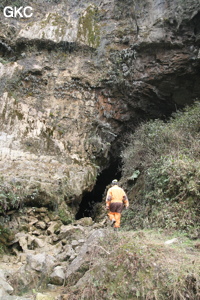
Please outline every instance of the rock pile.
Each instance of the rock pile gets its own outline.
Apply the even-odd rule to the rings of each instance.
[[[79,270],[83,264],[87,263],[87,256],[93,246],[97,244],[98,239],[104,236],[104,230],[101,228],[104,224],[95,224],[91,218],[83,218],[68,225],[64,225],[57,216],[51,216],[45,207],[39,208],[30,208],[25,209],[23,216],[12,220],[9,224],[12,228],[15,225],[18,231],[9,246],[13,255],[4,255],[0,267],[0,294],[5,297],[1,299],[15,300],[17,296],[10,296],[14,293],[29,291],[48,286],[52,289],[52,287],[65,285],[66,281],[72,276],[77,276],[77,281],[83,273],[79,274]],[[22,300],[33,299],[31,294],[28,298],[19,297]],[[15,223],[17,219],[17,224]]]

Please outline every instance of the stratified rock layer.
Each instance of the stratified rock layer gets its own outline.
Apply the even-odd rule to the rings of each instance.
[[[41,1],[24,1],[23,5],[31,5],[34,10],[31,19],[5,18],[1,13],[0,47],[0,158],[1,185],[12,184],[13,188],[19,187],[26,199],[30,204],[64,198],[68,205],[76,210],[84,192],[92,190],[95,183],[98,172],[108,166],[110,157],[118,155],[127,131],[133,130],[141,120],[168,116],[174,110],[197,99],[200,93],[199,83],[200,50],[200,5],[198,0],[189,1],[169,0],[102,1],[96,0],[92,4],[87,1]]]

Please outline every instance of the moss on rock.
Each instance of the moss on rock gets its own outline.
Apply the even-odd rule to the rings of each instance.
[[[64,225],[67,225],[72,223],[73,222],[73,218],[68,209],[67,205],[63,202],[60,206],[58,210],[58,214],[60,219]]]
[[[98,10],[95,6],[91,5],[90,5],[82,15],[79,20],[78,34],[77,36],[79,41],[84,43],[90,46],[91,47],[96,48],[99,46],[100,42],[100,30],[99,25],[97,22]]]
[[[14,236],[11,231],[6,228],[2,225],[0,225],[0,253],[2,253],[6,252],[7,247],[9,243],[9,242],[13,240]]]

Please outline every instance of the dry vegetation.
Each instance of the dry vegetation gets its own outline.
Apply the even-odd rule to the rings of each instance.
[[[103,239],[100,244],[91,251],[89,255],[89,263],[84,276],[73,287],[67,288],[68,293],[70,289],[70,299],[93,299],[98,300],[107,299],[111,300],[118,299],[146,299],[150,300],[173,299],[173,300],[184,299],[196,300],[200,299],[200,269],[199,271],[200,259],[197,241],[193,242],[184,236],[179,235],[174,243],[168,245],[164,242],[174,236],[167,236],[164,232],[160,233],[153,231],[139,231],[135,232],[131,231],[121,231],[116,233],[108,229],[106,238]]]

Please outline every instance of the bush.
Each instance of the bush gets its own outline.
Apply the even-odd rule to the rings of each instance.
[[[19,185],[11,183],[4,183],[3,180],[0,180],[0,214],[5,214],[8,210],[16,208],[20,208],[19,207],[21,203],[22,191],[22,187]]]
[[[200,190],[200,158],[199,154],[200,150],[200,103],[196,103],[193,107],[188,107],[182,112],[178,112],[166,123],[160,120],[151,121],[141,125],[131,137],[129,145],[123,152],[123,177],[131,179],[138,169],[140,173],[135,185],[130,189],[129,186],[129,193],[135,191],[135,197],[136,201],[132,207],[132,211],[126,213],[127,220],[135,219],[134,226],[138,225],[142,227],[149,226],[179,229],[189,232],[194,236],[198,236],[200,216],[200,206],[199,202]],[[135,207],[140,216],[140,220],[133,211]],[[138,188],[138,183],[143,189],[136,192]]]
[[[14,237],[13,233],[10,231],[11,230],[5,227],[1,224],[0,225],[0,255],[5,254],[3,253],[7,252],[7,247],[12,240],[14,239]]]
[[[124,176],[131,176],[136,169],[139,168],[143,169],[149,166],[160,157],[170,154],[174,155],[187,154],[193,158],[199,158],[200,148],[200,103],[198,102],[192,107],[188,107],[182,112],[175,113],[167,123],[161,120],[152,120],[141,125],[129,139],[130,141],[128,147],[122,152],[123,166],[123,170]]]

